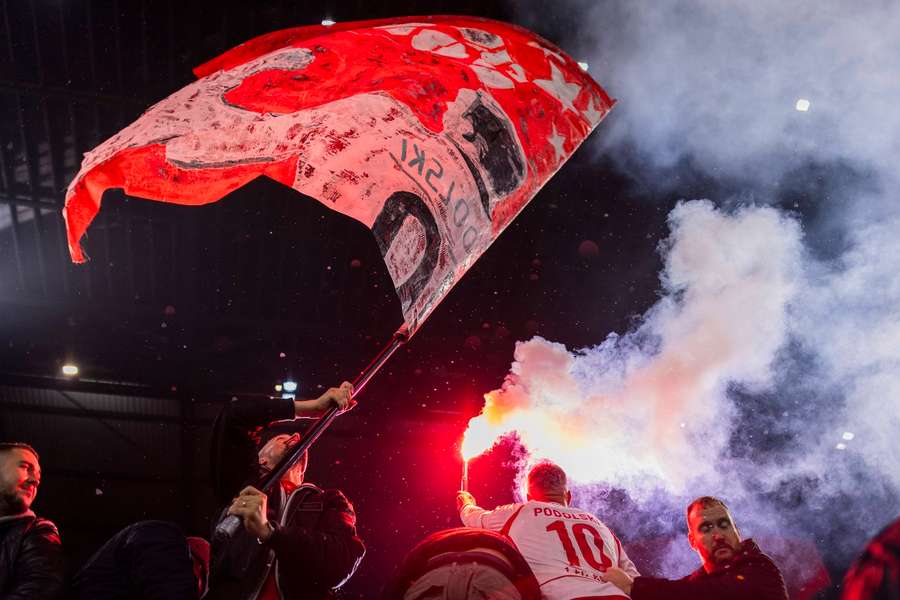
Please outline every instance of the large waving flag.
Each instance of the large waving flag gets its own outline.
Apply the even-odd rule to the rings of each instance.
[[[85,261],[79,242],[100,208],[103,191],[121,187],[129,195],[178,204],[198,205],[213,202],[263,174],[365,224],[374,234],[398,294],[409,333],[414,332],[463,274],[584,140],[614,104],[600,86],[555,46],[522,28],[490,20],[467,17],[420,17],[288,29],[258,37],[195,69],[199,79],[148,109],[139,119],[86,155],[81,170],[69,187],[64,211],[72,260]]]

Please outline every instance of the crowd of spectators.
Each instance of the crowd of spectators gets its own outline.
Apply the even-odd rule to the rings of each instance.
[[[130,525],[107,541],[72,577],[68,577],[60,534],[55,525],[31,510],[42,480],[39,452],[25,442],[0,442],[0,600],[197,600],[331,599],[356,570],[365,553],[352,504],[340,490],[320,488],[304,479],[308,457],[304,453],[268,488],[259,484],[301,440],[295,420],[320,415],[333,406],[345,411],[353,406],[352,386],[347,382],[311,400],[274,399],[232,400],[217,418],[212,438],[214,485],[222,508],[215,523],[233,515],[243,526],[230,537],[186,537],[177,525],[162,521],[144,521]],[[678,580],[640,574],[616,534],[595,515],[573,505],[565,471],[555,464],[542,461],[529,470],[526,501],[485,511],[466,490],[457,493],[457,506],[464,528],[436,533],[412,550],[382,593],[383,598],[408,600],[489,598],[499,600],[609,599],[658,600],[787,600],[788,596],[780,569],[752,539],[743,538],[726,503],[717,497],[701,496],[686,508],[687,541],[700,557],[700,567]],[[900,519],[874,538],[845,576],[842,600],[897,600],[900,596]]]

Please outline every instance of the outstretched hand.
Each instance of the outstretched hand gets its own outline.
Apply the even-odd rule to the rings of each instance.
[[[466,491],[461,490],[457,492],[456,500],[457,508],[458,513],[462,508],[468,505],[477,505],[474,496],[470,493]]]
[[[323,413],[333,406],[337,406],[341,413],[351,409],[357,404],[353,397],[353,385],[345,381],[338,387],[332,387],[327,390],[315,400],[316,406]]]

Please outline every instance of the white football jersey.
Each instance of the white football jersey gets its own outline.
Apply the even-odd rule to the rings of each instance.
[[[612,584],[602,580],[601,574],[611,566],[621,568],[634,578],[639,574],[615,535],[606,525],[587,511],[550,502],[529,501],[523,504],[510,504],[488,511],[470,504],[462,509],[460,516],[465,526],[482,528],[500,532],[510,537],[530,566],[541,587],[542,597],[548,600],[586,598],[628,598],[625,594]]]

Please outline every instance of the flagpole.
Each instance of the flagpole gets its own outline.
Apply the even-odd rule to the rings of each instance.
[[[290,450],[274,469],[261,478],[257,487],[264,493],[269,494],[285,474],[331,424],[340,413],[338,406],[331,406],[304,435],[300,442]],[[404,324],[393,334],[392,338],[353,382],[353,397],[359,394],[378,371],[387,361],[399,347],[403,345],[410,337],[408,327]],[[221,521],[216,527],[213,538],[218,541],[226,541],[232,537],[241,524],[241,518],[231,515]]]

